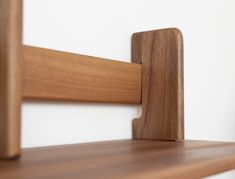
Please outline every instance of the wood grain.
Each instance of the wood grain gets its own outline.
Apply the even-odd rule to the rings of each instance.
[[[9,161],[0,161],[0,178],[35,179],[49,179],[54,178],[59,179],[70,178],[68,179],[87,178],[115,178],[138,179],[147,178],[182,179],[200,178],[235,168],[235,143],[196,141],[182,141],[178,142],[149,140],[120,140],[122,141],[99,142],[93,143],[52,147],[29,149],[23,150],[22,156],[19,160]]]
[[[139,104],[141,101],[141,65],[128,63],[81,55],[34,47],[24,46],[24,57],[23,61],[24,67],[24,89],[23,94],[25,99],[48,100],[71,101],[94,102],[125,103],[132,103]]]
[[[166,29],[137,33],[133,34],[132,39],[132,62],[142,64],[142,114],[140,118],[133,121],[133,126],[134,138],[143,139],[177,140],[184,140],[184,119],[183,84],[183,41],[181,32],[176,29],[172,28],[170,29]]]
[[[20,152],[20,110],[22,94],[22,66],[21,62],[22,24],[22,0],[0,0],[0,158],[10,158],[18,156]]]

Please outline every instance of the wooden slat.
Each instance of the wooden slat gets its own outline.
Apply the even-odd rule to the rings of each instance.
[[[19,160],[11,161],[0,161],[0,178],[35,179],[49,179],[54,178],[59,179],[70,178],[92,178],[108,178],[115,178],[138,179],[147,178],[182,179],[200,178],[235,168],[235,143],[217,142],[193,141],[176,142],[149,140],[124,140],[122,141],[114,141],[62,146],[57,147],[39,148],[24,150],[22,156]]]
[[[99,102],[122,103],[135,103],[137,104],[141,102],[141,66],[142,65],[103,59],[95,57],[86,56],[46,49],[27,46],[24,46],[24,98],[28,99],[45,100],[79,101],[86,102]]]
[[[10,158],[18,156],[20,152],[20,110],[22,94],[22,77],[21,73],[22,69],[21,61],[22,25],[22,0],[0,0],[0,158]]]
[[[184,118],[183,83],[183,41],[181,32],[178,30],[173,28],[171,29],[166,29],[137,33],[135,33],[132,38],[132,61],[136,63],[142,63],[142,115],[139,119],[135,119],[133,123],[134,138],[143,139],[177,140],[184,140]]]

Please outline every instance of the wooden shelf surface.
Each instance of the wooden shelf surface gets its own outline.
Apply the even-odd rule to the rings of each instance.
[[[117,141],[99,142],[82,144],[58,146],[52,147],[43,147],[24,150],[20,159],[8,161],[0,161],[0,178],[23,179],[48,179],[93,178],[146,178],[185,178],[198,178],[214,174],[235,168],[235,143],[225,142],[219,142],[197,141],[188,140],[183,142],[169,142],[149,140],[119,140]]]

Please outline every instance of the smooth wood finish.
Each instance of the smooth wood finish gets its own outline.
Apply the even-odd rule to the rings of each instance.
[[[0,0],[0,158],[10,158],[18,156],[20,152],[20,110],[22,94],[22,74],[21,58],[22,28],[22,0]]]
[[[183,179],[200,178],[235,168],[235,143],[195,141],[175,142],[151,140],[125,140],[121,141],[116,141],[92,143],[76,145],[72,145],[53,147],[29,149],[23,151],[22,157],[18,160],[12,161],[0,161],[0,178],[35,179],[49,179],[54,178],[59,179],[70,178],[108,178],[125,178],[129,179],[146,178],[156,178]]]
[[[160,30],[136,33],[132,36],[132,60],[133,62],[142,64],[142,115],[140,118],[133,121],[133,126],[134,138],[141,139],[179,140],[184,140],[184,115],[183,92],[183,41],[181,31],[171,28],[173,29],[164,29]]]
[[[76,101],[89,102],[99,102],[122,103],[132,103],[139,104],[141,101],[141,65],[111,60],[107,60],[99,58],[62,52],[40,48],[24,46],[24,90],[23,94],[25,99],[48,100]]]

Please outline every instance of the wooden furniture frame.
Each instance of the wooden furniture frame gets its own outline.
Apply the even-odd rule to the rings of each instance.
[[[137,164],[132,163],[133,167],[147,173],[146,177],[168,178],[185,176],[186,178],[191,176],[200,177],[224,171],[235,167],[235,145],[231,143],[223,143],[192,141],[184,141],[183,67],[183,40],[181,32],[177,29],[171,28],[135,33],[132,37],[132,63],[123,62],[88,56],[22,45],[22,0],[0,0],[0,108],[0,158],[5,159],[19,158],[21,151],[20,143],[21,105],[24,99],[37,100],[72,101],[112,103],[142,104],[142,114],[140,118],[133,120],[133,141],[99,143],[81,145],[80,149],[82,154],[88,150],[91,144],[96,149],[102,146],[118,146],[122,152],[126,146],[132,150],[129,160],[134,160],[131,156],[141,157],[147,162],[145,166],[159,165],[158,160],[167,161],[172,158],[160,173],[155,171],[147,172]],[[33,177],[36,173],[44,178],[47,178],[38,173],[38,169],[33,169],[24,170],[25,163],[29,161],[37,161],[42,154],[38,151],[29,152],[23,151],[23,158],[13,161],[0,162],[0,175],[6,176]],[[121,177],[143,177],[142,173],[135,172],[131,167],[125,175],[120,175],[121,168],[116,166],[115,171],[112,167],[111,173]],[[162,152],[166,144],[167,156],[159,157],[154,161],[148,157],[152,151]],[[89,172],[90,177],[110,177],[109,173],[99,172],[95,175]],[[67,149],[56,148],[52,150],[61,151],[61,156],[67,157]],[[193,149],[198,151],[196,160],[189,153]],[[183,151],[182,158],[178,163],[179,151]],[[205,169],[207,165],[215,165],[213,169]],[[141,148],[142,154],[135,150],[136,146]],[[101,153],[93,153],[96,159]],[[73,152],[77,151],[76,146],[71,148]],[[47,156],[44,165],[51,159]],[[79,173],[81,177],[89,174]],[[213,151],[211,155],[210,151],[213,145]],[[225,162],[220,165],[218,161]],[[86,160],[92,160],[88,156]],[[58,170],[55,166],[52,170]],[[142,152],[148,149],[149,152]],[[119,152],[119,156],[124,154]],[[208,157],[203,153],[207,153]]]
[[[176,29],[168,29],[138,33],[134,34],[132,40],[132,57],[133,63],[129,63],[63,52],[21,45],[22,37],[22,2],[13,0],[7,1],[1,0],[1,22],[3,22],[1,28],[1,61],[1,114],[0,156],[3,158],[10,158],[19,156],[20,152],[20,118],[21,104],[24,99],[35,100],[47,100],[70,101],[121,103],[140,104],[142,99],[143,108],[143,112],[140,119],[135,119],[133,124],[134,138],[143,139],[182,140],[184,139],[183,125],[183,45],[181,32]]]

